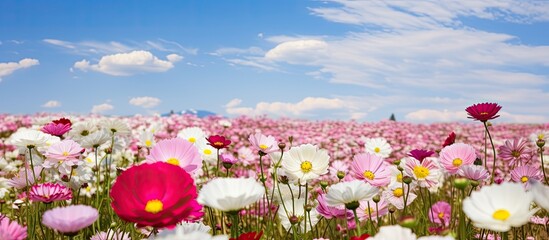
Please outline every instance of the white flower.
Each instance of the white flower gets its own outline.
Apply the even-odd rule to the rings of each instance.
[[[519,183],[504,182],[500,185],[491,185],[482,187],[480,191],[474,192],[467,198],[463,202],[463,210],[468,217],[472,220],[474,226],[498,232],[504,232],[509,231],[511,227],[519,227],[527,223],[531,217],[538,209],[530,209],[533,198],[532,193],[525,191],[523,185]]]
[[[155,139],[154,138],[154,133],[150,131],[142,131],[139,136],[139,146],[150,148],[152,148],[156,143]]]
[[[420,237],[416,240],[454,240],[454,237],[453,237],[449,235],[447,236],[428,236]]]
[[[379,189],[363,181],[359,180],[354,180],[347,182],[341,182],[331,186],[330,187],[325,197],[328,204],[332,206],[337,206],[346,205],[353,202],[366,201],[370,200],[372,197],[378,193]],[[355,206],[358,207],[358,205]]]
[[[37,130],[31,129],[26,129],[22,128],[10,136],[10,140],[8,142],[18,147],[23,148],[36,148],[40,147],[47,146],[51,140],[50,135]]]
[[[270,135],[266,136],[260,133],[256,133],[254,134],[249,136],[248,140],[252,145],[252,146],[256,148],[256,150],[261,151],[264,153],[269,153],[279,151],[278,144],[278,143],[274,137]]]
[[[199,193],[197,200],[200,204],[204,205],[226,212],[239,210],[258,201],[265,193],[265,191],[262,185],[253,179],[249,178],[217,178],[212,180],[203,186]]]
[[[292,200],[290,199],[284,201],[283,205],[281,204],[278,210],[278,215],[280,219],[282,225],[286,230],[290,229],[292,225],[289,218],[293,216],[297,217],[298,221],[297,226],[298,232],[303,233],[305,230],[305,225],[307,225],[307,232],[311,231],[316,224],[318,223],[319,219],[318,220],[319,215],[315,208],[311,209],[310,214],[310,223],[309,220],[309,216],[307,216],[307,220],[305,224],[305,217],[304,219],[305,211],[304,207],[305,203],[304,198],[301,198]]]
[[[275,200],[279,203],[283,202],[284,201],[293,199],[303,198],[305,194],[305,191],[303,186],[299,186],[292,183],[286,184],[281,184],[275,181],[274,200]],[[279,193],[278,188],[280,188],[280,192]]]
[[[191,223],[187,222],[183,222],[179,224],[173,229],[168,230],[168,229],[163,230],[154,238],[150,238],[153,239],[185,239],[227,239],[227,236],[221,236],[217,238],[212,238],[209,234],[211,227],[205,225],[201,222]]]
[[[281,166],[292,180],[298,180],[300,184],[304,184],[310,180],[319,178],[319,176],[328,173],[329,158],[327,151],[323,149],[319,149],[315,146],[310,144],[304,144],[290,149],[287,153],[283,155]]]
[[[195,143],[195,145],[198,149],[201,156],[204,161],[210,164],[214,164],[214,166],[217,162],[217,149],[208,144],[204,141],[205,142]],[[221,150],[220,153],[221,155]]]
[[[194,144],[205,143],[206,139],[206,135],[204,131],[200,128],[196,127],[191,127],[183,129],[177,134],[177,137],[184,139]]]
[[[547,186],[535,180],[530,180],[531,187],[530,191],[533,195],[534,202],[539,206],[543,208],[548,211],[549,211],[549,186]]]
[[[102,131],[96,131],[86,136],[80,138],[80,145],[85,148],[96,148],[106,143],[111,139],[111,137],[110,133],[104,130]]]
[[[109,132],[118,136],[122,136],[129,135],[131,132],[130,128],[127,123],[120,119],[113,118],[111,119],[104,119],[100,125]]]
[[[390,240],[394,239],[403,240],[416,240],[416,236],[409,228],[405,228],[398,225],[392,225],[390,226],[385,226],[381,227],[376,235],[372,237],[368,238],[368,240]]]
[[[402,184],[396,183],[397,184],[392,184],[384,191],[383,191],[382,195],[385,199],[399,210],[404,208],[404,197],[407,193],[408,186],[404,183],[404,188],[402,188]],[[410,191],[408,194],[406,201],[406,205],[408,206],[416,199],[417,195]]]
[[[364,147],[365,145],[365,151],[372,154],[385,158],[389,157],[392,151],[392,149],[390,145],[385,138],[367,138],[366,137]]]
[[[97,125],[96,127],[95,121],[92,120],[88,121],[78,122],[71,126],[72,128],[73,129],[69,132],[69,136],[73,139],[78,142],[81,138],[85,137],[93,133],[98,130]]]

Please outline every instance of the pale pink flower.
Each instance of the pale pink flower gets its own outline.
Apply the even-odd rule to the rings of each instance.
[[[22,240],[27,238],[27,228],[28,227],[19,225],[16,221],[12,221],[8,218],[5,216],[0,214],[0,239],[11,240]]]
[[[407,192],[408,188],[406,184],[402,188],[402,184],[392,184],[394,185],[390,185],[382,194],[382,197],[387,200],[387,201],[398,209],[403,209],[404,207],[404,196]],[[410,191],[407,198],[406,205],[408,206],[416,199],[417,195]]]
[[[457,173],[458,175],[466,178],[472,180],[478,181],[482,181],[490,177],[489,173],[484,166],[478,165],[465,165],[461,166]]]
[[[151,149],[150,154],[146,158],[148,163],[161,162],[166,162],[174,165],[179,166],[189,173],[193,173],[194,172],[202,167],[202,160],[197,148],[193,144],[186,140],[179,138],[173,138],[171,139],[161,140]]]
[[[68,188],[62,185],[55,183],[44,183],[42,184],[34,185],[30,190],[29,200],[36,201],[47,203],[50,203],[54,201],[67,200],[72,199],[72,191]]]
[[[499,147],[499,152],[498,157],[507,162],[509,166],[513,166],[518,163],[523,163],[527,162],[532,159],[533,155],[533,151],[529,149],[527,145],[528,141],[524,138],[516,138],[511,141],[507,139],[503,145]]]
[[[342,206],[331,206],[326,202],[325,195],[323,194],[319,194],[317,198],[318,205],[316,209],[320,215],[327,219],[338,218],[347,218],[352,215],[352,213],[348,211]]]
[[[50,146],[45,154],[47,158],[48,163],[45,163],[45,167],[53,165],[60,163],[68,165],[68,166],[79,165],[80,161],[79,160],[84,149],[78,143],[74,141],[69,139],[70,140],[64,140],[56,143]]]
[[[462,143],[456,143],[442,149],[440,153],[440,164],[451,174],[456,174],[459,169],[462,165],[469,165],[473,164],[476,159],[476,153],[474,148],[470,145]]]
[[[523,183],[528,190],[530,186],[529,179],[540,181],[543,177],[542,173],[537,168],[527,165],[523,165],[525,166],[521,166],[514,169],[510,172],[512,181],[516,182]]]
[[[351,164],[351,170],[355,178],[360,180],[364,180],[371,185],[379,187],[388,185],[391,179],[391,173],[388,167],[386,162],[380,157],[376,155],[368,153],[360,153],[362,154],[355,155]]]
[[[377,216],[381,217],[388,214],[388,202],[383,198],[381,198],[379,202],[377,204],[377,212],[376,209],[376,203],[372,200],[366,201],[362,201],[361,200],[360,205],[357,209],[357,215],[360,221],[364,221],[370,219],[374,221],[377,221]]]
[[[261,151],[264,153],[269,153],[279,151],[278,144],[278,143],[274,137],[269,135],[270,136],[266,136],[260,133],[255,133],[257,134],[250,135],[248,140],[249,140],[251,144],[257,151]]]
[[[406,163],[405,170],[406,174],[414,179],[420,187],[424,187],[429,188],[435,186],[439,181],[440,174],[441,174],[439,169],[435,162],[430,157],[426,158],[421,162],[419,160],[409,157],[411,158],[407,158]]]
[[[427,212],[429,219],[432,223],[434,223],[445,226],[449,226],[451,217],[451,207],[449,203],[442,201],[440,201],[433,204],[428,213]]]
[[[71,205],[66,207],[60,207],[54,208],[45,212],[42,217],[42,224],[50,228],[58,231],[63,233],[67,235],[75,235],[81,230],[93,224],[97,219],[99,215],[98,211],[94,208],[89,206],[83,205]]]
[[[40,166],[35,166],[34,169],[34,175],[32,170],[29,169],[31,168],[23,168],[12,178],[7,181],[8,185],[16,188],[17,189],[21,189],[26,187],[27,185],[27,180],[29,185],[35,184],[36,180],[34,177],[35,175],[38,180],[40,179],[40,174],[43,168]]]

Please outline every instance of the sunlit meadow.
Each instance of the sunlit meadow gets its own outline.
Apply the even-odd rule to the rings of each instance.
[[[548,124],[515,124],[497,123],[498,113],[502,107],[494,103],[480,103],[463,107],[470,118],[458,123],[416,124],[388,120],[374,123],[350,121],[316,121],[243,117],[227,118],[216,116],[201,118],[191,115],[116,117],[95,116],[37,115],[0,115],[0,206],[1,210],[0,239],[333,239],[379,239],[396,240],[419,239],[548,239],[549,190],[545,168],[548,164],[544,149],[549,133]]]

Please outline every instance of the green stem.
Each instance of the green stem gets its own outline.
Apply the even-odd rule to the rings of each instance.
[[[352,209],[354,215],[355,223],[357,231],[358,236],[361,236],[362,234],[362,233],[359,220],[356,212],[356,208],[354,209]]]
[[[496,166],[496,152],[494,144],[486,122],[484,122],[483,121],[486,132],[487,133],[492,147],[493,153],[493,166],[491,179],[491,183],[495,182],[494,181],[495,172]]]
[[[541,169],[543,173],[545,183],[547,184],[548,183],[547,180],[544,164],[543,155],[543,150],[544,150],[542,146],[541,148],[539,148],[541,163],[542,165],[542,169]]]

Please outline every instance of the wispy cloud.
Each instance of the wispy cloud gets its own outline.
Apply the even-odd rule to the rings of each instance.
[[[92,106],[91,113],[98,114],[104,113],[114,109],[114,106],[108,103],[105,103],[101,104]]]
[[[182,54],[196,55],[198,53],[198,49],[184,47],[180,44],[174,41],[170,41],[162,39],[150,40],[143,42],[129,42],[125,43],[114,41],[103,42],[99,41],[85,41],[73,42],[56,39],[43,39],[43,42],[66,50],[73,54],[82,55],[100,55],[122,53],[137,50],[153,50],[162,52],[166,52]]]
[[[144,97],[139,97],[131,98],[129,101],[130,104],[136,106],[142,107],[145,108],[151,108],[156,106],[160,104],[161,102],[162,101],[158,98],[146,96],[142,96]]]
[[[48,101],[42,105],[42,107],[49,108],[56,108],[61,106],[61,102],[60,102],[56,100],[52,100]]]
[[[171,54],[167,56],[167,60],[162,60],[155,56],[151,52],[145,51],[134,51],[127,53],[122,53],[103,56],[96,64],[92,64],[86,59],[76,62],[73,67],[80,70],[85,71],[91,70],[114,76],[128,76],[140,73],[151,72],[164,72],[174,67],[174,63],[182,59],[182,57],[175,54]]]
[[[14,62],[0,63],[0,81],[1,81],[3,77],[7,76],[18,70],[31,67],[37,65],[39,65],[39,61],[37,59],[25,58],[18,62]]]

